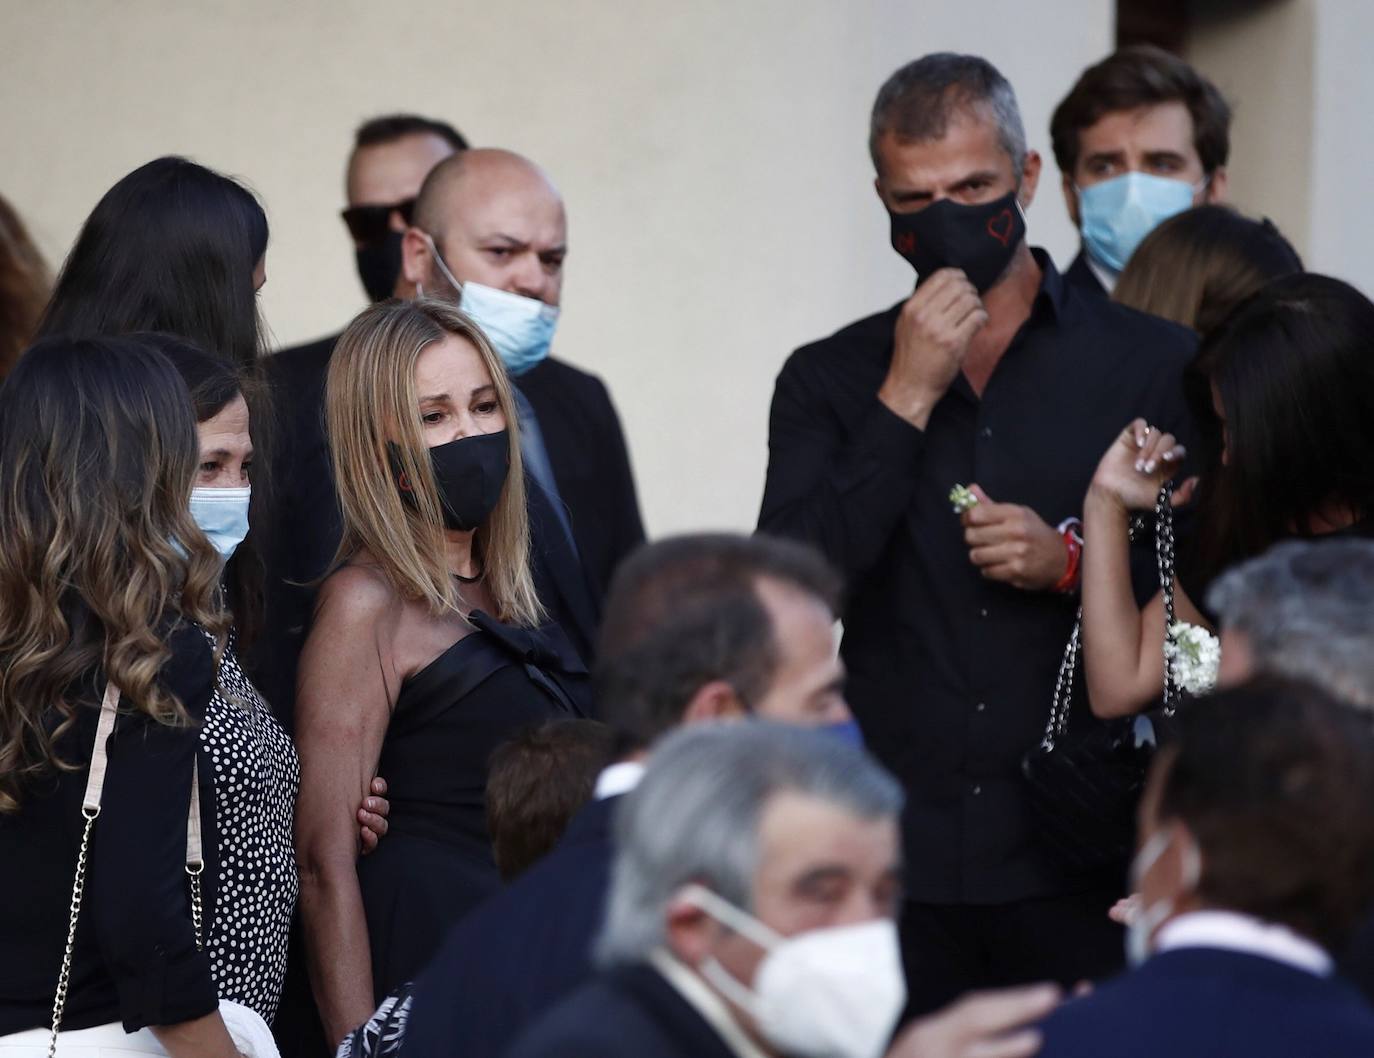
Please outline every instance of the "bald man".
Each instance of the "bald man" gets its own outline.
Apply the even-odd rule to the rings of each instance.
[[[555,566],[560,565],[554,551],[566,543],[582,567],[596,611],[617,563],[645,538],[630,463],[620,423],[604,384],[599,379],[549,355],[557,323],[567,251],[567,222],[563,199],[547,174],[530,160],[503,149],[471,149],[444,160],[425,178],[403,241],[398,296],[423,294],[457,300],[491,339],[516,384],[529,473],[549,500],[552,519],[543,543]],[[569,636],[590,648],[596,630],[574,616]],[[530,516],[538,539],[541,513],[532,502]]]

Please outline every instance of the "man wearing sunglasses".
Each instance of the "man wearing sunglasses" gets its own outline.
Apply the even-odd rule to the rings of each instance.
[[[370,301],[380,301],[393,295],[400,270],[402,236],[409,221],[414,201],[424,180],[433,167],[451,155],[468,147],[466,139],[448,123],[412,115],[391,115],[370,120],[358,129],[347,169],[346,184],[348,207],[341,214],[355,245],[357,269]]]
[[[313,606],[314,590],[308,586],[324,573],[338,545],[340,527],[323,423],[323,394],[328,365],[338,334],[280,352],[266,360],[266,371],[280,416],[271,463],[275,499],[272,528],[266,544],[268,629],[257,652],[255,676],[282,723],[292,730],[296,663]],[[358,273],[370,301],[392,297],[400,269],[400,246],[417,193],[433,166],[468,146],[465,138],[447,122],[411,114],[392,114],[368,120],[357,129],[346,169],[347,206],[341,216],[354,245]]]

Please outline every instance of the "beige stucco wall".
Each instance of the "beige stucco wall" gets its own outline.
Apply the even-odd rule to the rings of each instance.
[[[1218,83],[1235,105],[1230,172],[1232,201],[1243,211],[1271,217],[1300,249],[1309,269],[1337,275],[1374,294],[1374,212],[1364,206],[1363,189],[1374,166],[1374,133],[1369,114],[1374,102],[1374,66],[1366,53],[1369,40],[1374,38],[1374,4],[1367,0],[1268,0],[1250,7],[1226,9],[1221,17],[1199,24],[1191,35],[1186,55]]]
[[[51,259],[60,260],[85,215],[111,182],[153,156],[176,151],[246,179],[264,198],[273,226],[263,310],[276,339],[286,344],[336,330],[361,304],[349,243],[337,217],[350,132],[360,119],[392,109],[415,109],[449,118],[477,144],[506,146],[529,154],[551,170],[569,202],[571,245],[558,354],[604,376],[626,422],[650,531],[753,524],[766,462],[766,417],[773,379],[789,349],[902,297],[911,275],[886,246],[885,218],[872,192],[865,146],[866,113],[879,84],[899,63],[936,48],[978,51],[998,64],[1018,89],[1032,145],[1048,152],[1048,113],[1082,67],[1111,47],[1111,0],[501,0],[417,0],[389,5],[352,0],[189,2],[142,0],[0,0],[0,188],[26,215]],[[1051,164],[1029,217],[1032,236],[1066,261],[1075,244]]]

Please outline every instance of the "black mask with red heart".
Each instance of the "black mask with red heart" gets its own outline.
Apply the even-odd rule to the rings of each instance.
[[[893,247],[918,272],[918,285],[939,269],[949,267],[961,269],[981,294],[1002,278],[1026,231],[1024,218],[1014,191],[992,202],[974,205],[961,205],[949,199],[942,199],[914,213],[889,213],[891,220],[891,239]]]

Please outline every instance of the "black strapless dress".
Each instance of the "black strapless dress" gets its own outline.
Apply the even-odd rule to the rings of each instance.
[[[587,671],[556,625],[533,632],[504,625],[476,610],[469,617],[476,629],[402,684],[385,739],[377,772],[388,781],[391,810],[389,832],[373,854],[359,859],[358,874],[369,933],[376,999],[416,975],[437,949],[449,927],[501,884],[491,851],[485,816],[485,789],[491,752],[518,731],[558,716],[590,716],[590,689]]]

